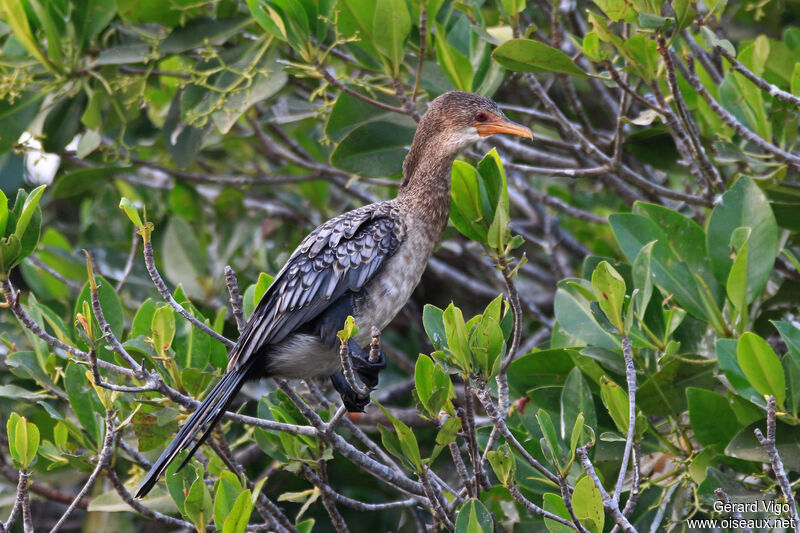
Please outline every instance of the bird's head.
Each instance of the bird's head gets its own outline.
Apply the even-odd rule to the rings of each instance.
[[[420,130],[434,130],[436,141],[454,152],[458,152],[481,139],[497,133],[505,133],[533,139],[531,129],[509,120],[493,100],[477,94],[459,91],[451,91],[441,95],[432,101],[419,126]]]

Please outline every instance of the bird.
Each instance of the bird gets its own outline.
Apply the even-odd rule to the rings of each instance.
[[[473,93],[452,90],[434,98],[420,120],[409,151],[403,162],[403,178],[395,198],[359,207],[321,224],[300,243],[264,294],[230,352],[227,370],[149,470],[136,492],[137,499],[145,496],[181,450],[191,449],[180,467],[185,465],[208,436],[245,382],[265,377],[296,378],[330,377],[348,412],[361,412],[370,400],[354,391],[342,374],[337,334],[351,315],[359,329],[346,345],[356,373],[370,391],[377,386],[379,372],[386,366],[383,351],[374,362],[361,347],[369,343],[372,328],[384,329],[410,298],[446,228],[449,217],[451,166],[459,153],[481,139],[500,132],[533,139],[531,129],[510,121],[492,99]]]

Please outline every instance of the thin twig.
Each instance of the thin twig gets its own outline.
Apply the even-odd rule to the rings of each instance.
[[[543,509],[524,497],[517,486],[512,484],[508,488],[509,492],[516,501],[532,512],[538,515],[566,526],[578,532],[578,530],[575,524],[561,517]]]
[[[342,373],[347,383],[356,394],[362,398],[367,397],[370,393],[370,389],[357,381],[354,372],[348,342],[342,341],[340,344],[339,354],[342,368]]]
[[[715,114],[721,118],[723,122],[734,129],[741,137],[765,151],[773,155],[777,161],[783,162],[797,169],[800,169],[800,157],[785,151],[778,147],[751,131],[739,121],[733,114],[728,111],[717,102],[705,88],[695,71],[692,57],[687,60],[688,69],[681,70],[683,74],[695,90],[709,106]],[[673,62],[679,66],[682,64],[673,56]]]
[[[111,458],[114,450],[113,446],[116,434],[114,426],[114,416],[117,414],[111,411],[106,412],[105,436],[103,445],[98,457],[95,468],[83,486],[67,509],[49,532],[54,533],[60,529],[78,504],[85,496],[94,484],[103,470],[109,467]]]
[[[488,388],[482,387],[475,390],[475,394],[481,402],[488,415],[500,432],[503,437],[517,450],[528,463],[541,473],[549,480],[558,485],[559,482],[558,477],[551,472],[532,456],[513,435],[507,426],[504,419],[498,411],[492,400]]]
[[[781,458],[776,445],[776,427],[777,409],[775,397],[769,395],[767,405],[767,437],[765,438],[759,427],[755,428],[754,432],[759,442],[764,449],[770,459],[773,471],[786,501],[790,506],[791,514],[795,530],[800,532],[800,518],[793,493]]]
[[[35,255],[31,255],[26,259],[37,267],[41,269],[71,289],[76,290],[81,290],[81,283],[68,279],[47,264],[39,257]]]
[[[335,78],[323,65],[319,64],[316,67],[318,72],[325,80],[330,85],[365,102],[385,110],[403,114],[407,114],[406,110],[402,108],[383,103],[368,96],[362,94],[350,88]]]
[[[119,292],[125,283],[132,270],[138,248],[138,241],[139,237],[137,228],[133,233],[130,251],[121,275],[115,288],[115,292]]]
[[[722,502],[728,506],[732,507],[731,516],[738,522],[739,528],[745,533],[753,533],[751,528],[747,527],[746,523],[742,515],[735,506],[731,506],[731,501],[729,497],[725,491],[721,488],[716,488],[714,492],[716,494],[718,501]]]
[[[614,501],[619,502],[625,477],[627,472],[628,464],[634,442],[635,435],[636,409],[636,392],[637,388],[636,377],[636,372],[633,359],[631,342],[627,335],[622,334],[622,349],[626,370],[626,375],[628,390],[629,425],[622,459],[618,476],[614,492]]]
[[[227,265],[224,270],[226,285],[229,291],[230,301],[233,313],[238,330],[241,333],[246,325],[242,303],[242,298],[235,273],[231,267]]]
[[[768,82],[751,71],[727,50],[723,46],[716,45],[713,50],[727,59],[731,64],[731,68],[740,73],[759,88],[778,100],[796,107],[800,107],[800,98],[791,94]]]
[[[576,454],[580,461],[586,474],[592,479],[601,496],[606,513],[610,514],[616,523],[621,529],[627,533],[637,533],[636,530],[622,513],[619,508],[618,502],[613,499],[604,488],[588,456],[587,450],[589,445],[577,448]]]
[[[144,242],[144,255],[146,267],[155,286],[162,297],[175,310],[201,331],[216,340],[222,343],[229,348],[233,347],[236,343],[221,335],[199,320],[190,313],[180,304],[174,299],[157,269],[155,263],[153,250],[151,241],[149,239]]]

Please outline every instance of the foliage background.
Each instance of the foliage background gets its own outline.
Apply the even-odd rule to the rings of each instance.
[[[632,528],[686,528],[686,518],[712,517],[716,487],[739,499],[781,499],[800,473],[800,329],[797,325],[799,196],[797,135],[800,82],[798,4],[774,0],[730,2],[411,0],[94,1],[0,0],[0,186],[9,199],[10,215],[0,210],[0,256],[10,310],[0,313],[2,416],[9,428],[0,448],[1,504],[13,530],[49,530],[64,515],[64,531],[127,531],[215,527],[234,532],[278,520],[277,530],[413,531],[436,525],[471,531],[510,530],[611,530],[624,506]],[[412,300],[381,339],[391,361],[374,396],[382,405],[336,429],[362,456],[366,450],[407,482],[405,493],[348,455],[343,443],[289,432],[280,435],[236,421],[221,428],[240,470],[238,479],[210,448],[168,490],[162,483],[135,513],[125,499],[188,410],[226,365],[225,346],[189,324],[156,291],[141,254],[144,234],[175,301],[230,340],[237,336],[224,270],[230,264],[242,288],[245,315],[301,238],[317,224],[354,206],[394,195],[402,160],[425,102],[454,87],[493,96],[512,118],[532,126],[535,142],[492,137],[454,166],[452,225]],[[303,428],[321,427],[270,381],[247,388],[242,413]],[[327,421],[336,408],[320,398],[319,389],[335,402],[327,384],[292,384]],[[605,502],[575,450],[591,441],[587,456],[618,501]],[[97,298],[111,333],[103,337],[83,249],[93,256]],[[475,475],[475,455],[497,444],[492,428],[509,427],[498,449]],[[153,227],[138,234],[119,206],[121,198]],[[489,348],[465,336],[479,327],[501,339]],[[752,431],[775,423],[776,441],[763,448]],[[531,506],[542,507],[573,525],[544,521]],[[38,205],[22,193],[48,183]],[[546,481],[531,464],[541,462],[557,481]],[[62,344],[43,342],[32,321]],[[93,346],[101,364],[96,376],[89,355]],[[511,304],[487,306],[503,291]],[[95,388],[98,376],[120,391]],[[636,367],[626,372],[626,345]],[[634,412],[627,403],[637,387]]]

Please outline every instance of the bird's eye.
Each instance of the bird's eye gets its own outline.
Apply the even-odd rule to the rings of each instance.
[[[482,112],[479,112],[476,116],[476,120],[479,122],[483,122],[487,121],[487,117],[486,113]]]

